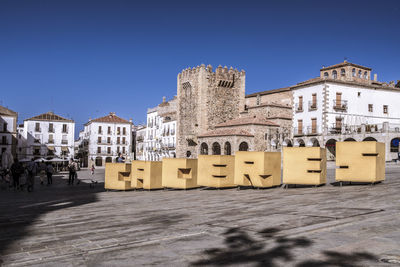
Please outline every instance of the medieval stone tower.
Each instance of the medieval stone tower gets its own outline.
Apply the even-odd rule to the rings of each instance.
[[[197,136],[209,130],[213,129],[215,125],[240,116],[238,114],[244,110],[245,102],[245,70],[240,71],[219,66],[214,73],[210,64],[206,68],[204,64],[194,68],[188,68],[179,73],[177,79],[178,114],[177,127],[177,157],[182,158],[188,157],[197,158],[199,150],[199,145],[197,141]]]

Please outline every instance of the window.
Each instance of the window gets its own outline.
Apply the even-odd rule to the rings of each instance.
[[[369,112],[373,112],[373,104],[368,104],[368,110]]]
[[[312,101],[311,108],[315,109],[317,105],[317,94],[315,93],[313,94],[312,95]]]
[[[53,136],[51,133],[49,136],[48,143],[53,144],[54,142]]]
[[[41,124],[37,123],[35,125],[35,130],[36,132],[40,132],[40,125]]]
[[[225,142],[224,148],[225,152],[225,155],[231,155],[231,144],[229,142]]]
[[[126,135],[126,129],[127,128],[123,127],[123,135]]]
[[[111,134],[111,127],[108,127],[108,129],[107,133],[110,134]]]
[[[337,79],[337,72],[335,69],[332,73],[333,79]]]
[[[328,78],[329,76],[328,72],[325,72],[324,74],[324,78]]]
[[[302,120],[298,120],[298,132],[297,133],[301,135],[303,131],[303,121]]]
[[[101,137],[99,135],[98,140],[99,145],[102,141]]]
[[[49,123],[49,132],[54,132],[54,127],[53,123]]]
[[[122,153],[125,154],[126,153],[125,148],[126,147],[122,147]]]
[[[117,144],[120,144],[120,137],[117,137]]]
[[[97,147],[97,153],[101,153],[101,147]]]
[[[241,142],[239,146],[239,151],[248,151],[249,148],[247,142]]]
[[[219,143],[218,142],[214,142],[212,146],[212,154],[215,155],[221,155],[221,148]]]
[[[111,147],[107,147],[107,154],[111,154]]]
[[[316,134],[317,132],[317,119],[315,118],[310,119],[312,120],[312,127],[311,131],[312,129],[312,134]]]
[[[121,134],[120,129],[120,127],[117,127],[117,135],[120,135]]]
[[[346,69],[341,69],[341,76],[344,77],[346,73],[345,70]]]
[[[117,153],[120,153],[120,147],[118,145],[117,149]]]
[[[3,126],[3,131],[6,132],[7,130],[7,128],[8,124],[6,123],[4,123]]]
[[[107,137],[107,143],[110,144],[111,144],[111,138],[109,137]]]
[[[354,67],[352,70],[352,77],[356,77],[356,71]]]
[[[362,78],[362,71],[360,69],[358,72],[358,78]]]
[[[67,133],[67,124],[63,124],[62,128],[62,132],[65,133]]]
[[[336,100],[335,107],[338,109],[342,108],[341,101],[342,103],[341,96],[342,98],[342,94],[341,92],[337,92],[336,95]]]
[[[368,79],[368,74],[366,70],[364,73],[364,79]]]
[[[62,135],[62,139],[61,143],[64,144],[68,144],[67,135]]]
[[[265,133],[264,138],[266,140],[268,140],[268,133]]]
[[[101,134],[102,132],[102,126],[99,126],[98,129],[98,133]]]
[[[383,105],[383,112],[384,114],[388,114],[388,105]]]
[[[122,144],[125,144],[126,142],[126,138],[124,136],[122,139]]]
[[[336,130],[340,130],[341,132],[342,124],[342,118],[336,118],[335,126]]]
[[[298,106],[298,110],[302,111],[303,109],[303,96],[300,96],[298,97],[299,101]]]

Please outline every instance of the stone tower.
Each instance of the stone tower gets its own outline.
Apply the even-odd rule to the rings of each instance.
[[[192,157],[197,158],[199,150],[199,145],[197,141],[197,136],[209,130],[214,129],[214,126],[225,121],[239,117],[239,113],[244,111],[245,101],[245,70],[240,71],[219,66],[214,73],[210,64],[206,68],[204,64],[194,68],[188,68],[179,73],[177,79],[177,92],[178,102],[177,107],[178,111],[177,132],[177,157]]]

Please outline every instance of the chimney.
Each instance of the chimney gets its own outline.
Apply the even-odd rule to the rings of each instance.
[[[375,72],[374,77],[374,81],[377,81],[377,74]]]

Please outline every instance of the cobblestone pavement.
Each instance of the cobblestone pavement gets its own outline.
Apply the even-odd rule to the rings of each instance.
[[[261,190],[246,189],[208,190],[209,189],[153,191],[105,192],[103,188],[104,170],[96,170],[95,179],[100,182],[93,188],[88,187],[88,170],[83,170],[78,174],[83,181],[80,185],[68,186],[65,174],[56,175],[53,186],[42,186],[36,184],[35,192],[31,193],[0,189],[0,266],[126,266],[151,265],[174,266],[230,265],[245,266],[394,266],[400,263],[400,165],[387,165],[387,180],[379,185],[353,185],[338,187],[330,185],[314,188],[265,189]],[[332,183],[334,170],[330,168],[328,178]]]

